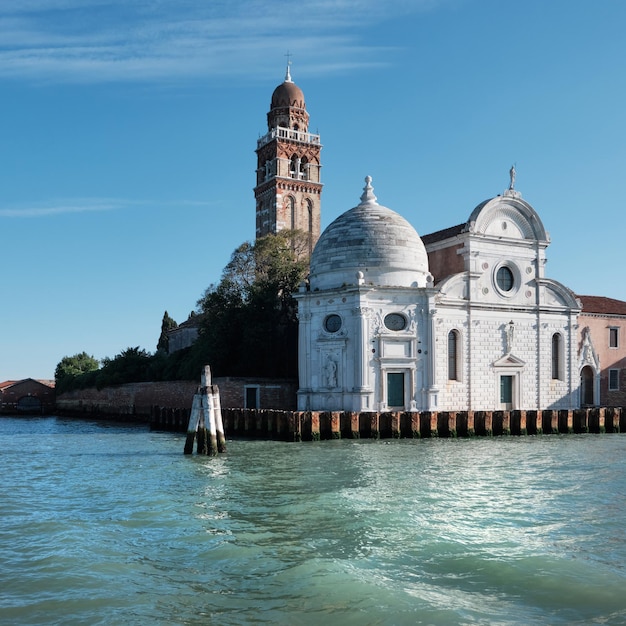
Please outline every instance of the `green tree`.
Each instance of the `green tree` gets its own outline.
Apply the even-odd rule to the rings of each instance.
[[[84,352],[70,356],[65,356],[57,365],[55,369],[55,384],[57,392],[61,393],[77,386],[76,381],[80,378],[91,372],[98,370],[100,365],[99,361],[92,356]]]
[[[173,329],[178,327],[178,325],[174,319],[170,317],[166,309],[164,313],[162,321],[161,332],[157,345],[157,351],[159,351],[167,353],[169,346],[169,331]]]
[[[203,363],[210,363],[216,375],[251,375],[293,377],[297,371],[297,306],[292,296],[308,272],[308,261],[303,251],[307,251],[308,241],[306,234],[296,231],[282,231],[257,239],[254,243],[246,242],[234,251],[219,283],[208,288],[197,304],[203,316],[199,339],[190,356],[194,368],[201,367]]]
[[[135,382],[144,382],[150,380],[150,374],[153,357],[146,351],[138,347],[130,347],[123,351],[112,359],[107,358],[103,359],[103,364],[96,381],[97,387],[101,388],[113,385]]]

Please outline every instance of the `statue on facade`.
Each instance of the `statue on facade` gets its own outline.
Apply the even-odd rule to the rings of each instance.
[[[515,185],[516,173],[515,165],[512,165],[509,172],[510,176],[510,181],[509,190],[514,190]]]
[[[326,381],[326,386],[330,388],[337,388],[337,366],[334,360],[328,357],[324,370],[325,377]]]
[[[511,354],[513,346],[514,330],[514,322],[510,321],[507,325],[506,330],[506,354]]]

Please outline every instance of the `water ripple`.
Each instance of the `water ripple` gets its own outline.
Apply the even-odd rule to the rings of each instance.
[[[1,468],[3,483],[0,535],[0,624],[209,624],[413,624],[617,624],[626,622],[625,581],[626,437],[622,435],[378,442],[345,441],[299,444],[253,441],[229,441],[228,454],[215,458],[182,455],[182,436],[151,433],[144,428],[47,418],[31,420],[0,419]]]

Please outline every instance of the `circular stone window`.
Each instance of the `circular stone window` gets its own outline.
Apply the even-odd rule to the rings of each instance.
[[[407,320],[403,315],[396,313],[392,313],[385,316],[384,321],[385,326],[390,330],[395,331],[400,331],[405,329],[407,324]]]
[[[502,266],[497,270],[496,277],[496,281],[497,285],[502,292],[509,292],[513,289],[514,285],[514,275],[511,269],[506,266]]]
[[[332,333],[339,331],[342,325],[342,320],[340,316],[336,314],[331,314],[326,317],[324,321],[324,328],[327,332]]]

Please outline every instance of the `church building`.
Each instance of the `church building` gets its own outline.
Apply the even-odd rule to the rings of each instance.
[[[415,229],[399,214],[379,204],[368,176],[360,204],[338,217],[322,234],[311,256],[309,285],[303,285],[297,297],[299,308],[299,377],[298,408],[304,410],[384,411],[538,409],[542,408],[569,409],[578,406],[577,318],[582,305],[567,287],[545,276],[545,252],[550,240],[539,216],[514,188],[514,169],[510,187],[503,194],[478,205],[463,224],[420,238]]]
[[[267,118],[267,132],[257,141],[256,198],[256,237],[293,228],[308,233],[311,273],[296,295],[299,320],[297,406],[299,410],[374,411],[424,411],[573,409],[582,406],[626,406],[626,302],[595,296],[576,296],[570,289],[546,275],[546,250],[551,240],[537,212],[515,187],[516,171],[511,167],[508,189],[477,206],[463,223],[422,237],[401,214],[379,204],[369,176],[358,205],[339,216],[321,233],[321,136],[309,132],[309,116],[302,91],[292,80],[289,65],[283,82],[274,90]],[[177,350],[194,341],[198,329],[189,327],[174,344]]]
[[[537,212],[515,188],[515,169],[511,167],[509,187],[501,194],[478,205],[462,224],[421,237],[410,223],[398,213],[378,203],[369,176],[359,204],[341,215],[321,233],[321,137],[309,132],[309,118],[302,90],[292,82],[289,65],[283,82],[274,90],[267,118],[267,133],[257,141],[256,202],[256,237],[286,229],[299,229],[308,233],[311,254],[309,279],[297,295],[299,320],[299,410],[387,411],[537,409],[572,409],[581,405],[581,371],[587,379],[586,402],[600,403],[600,364],[588,327],[583,338],[578,321],[582,301],[567,287],[545,275],[546,252],[550,239]]]

